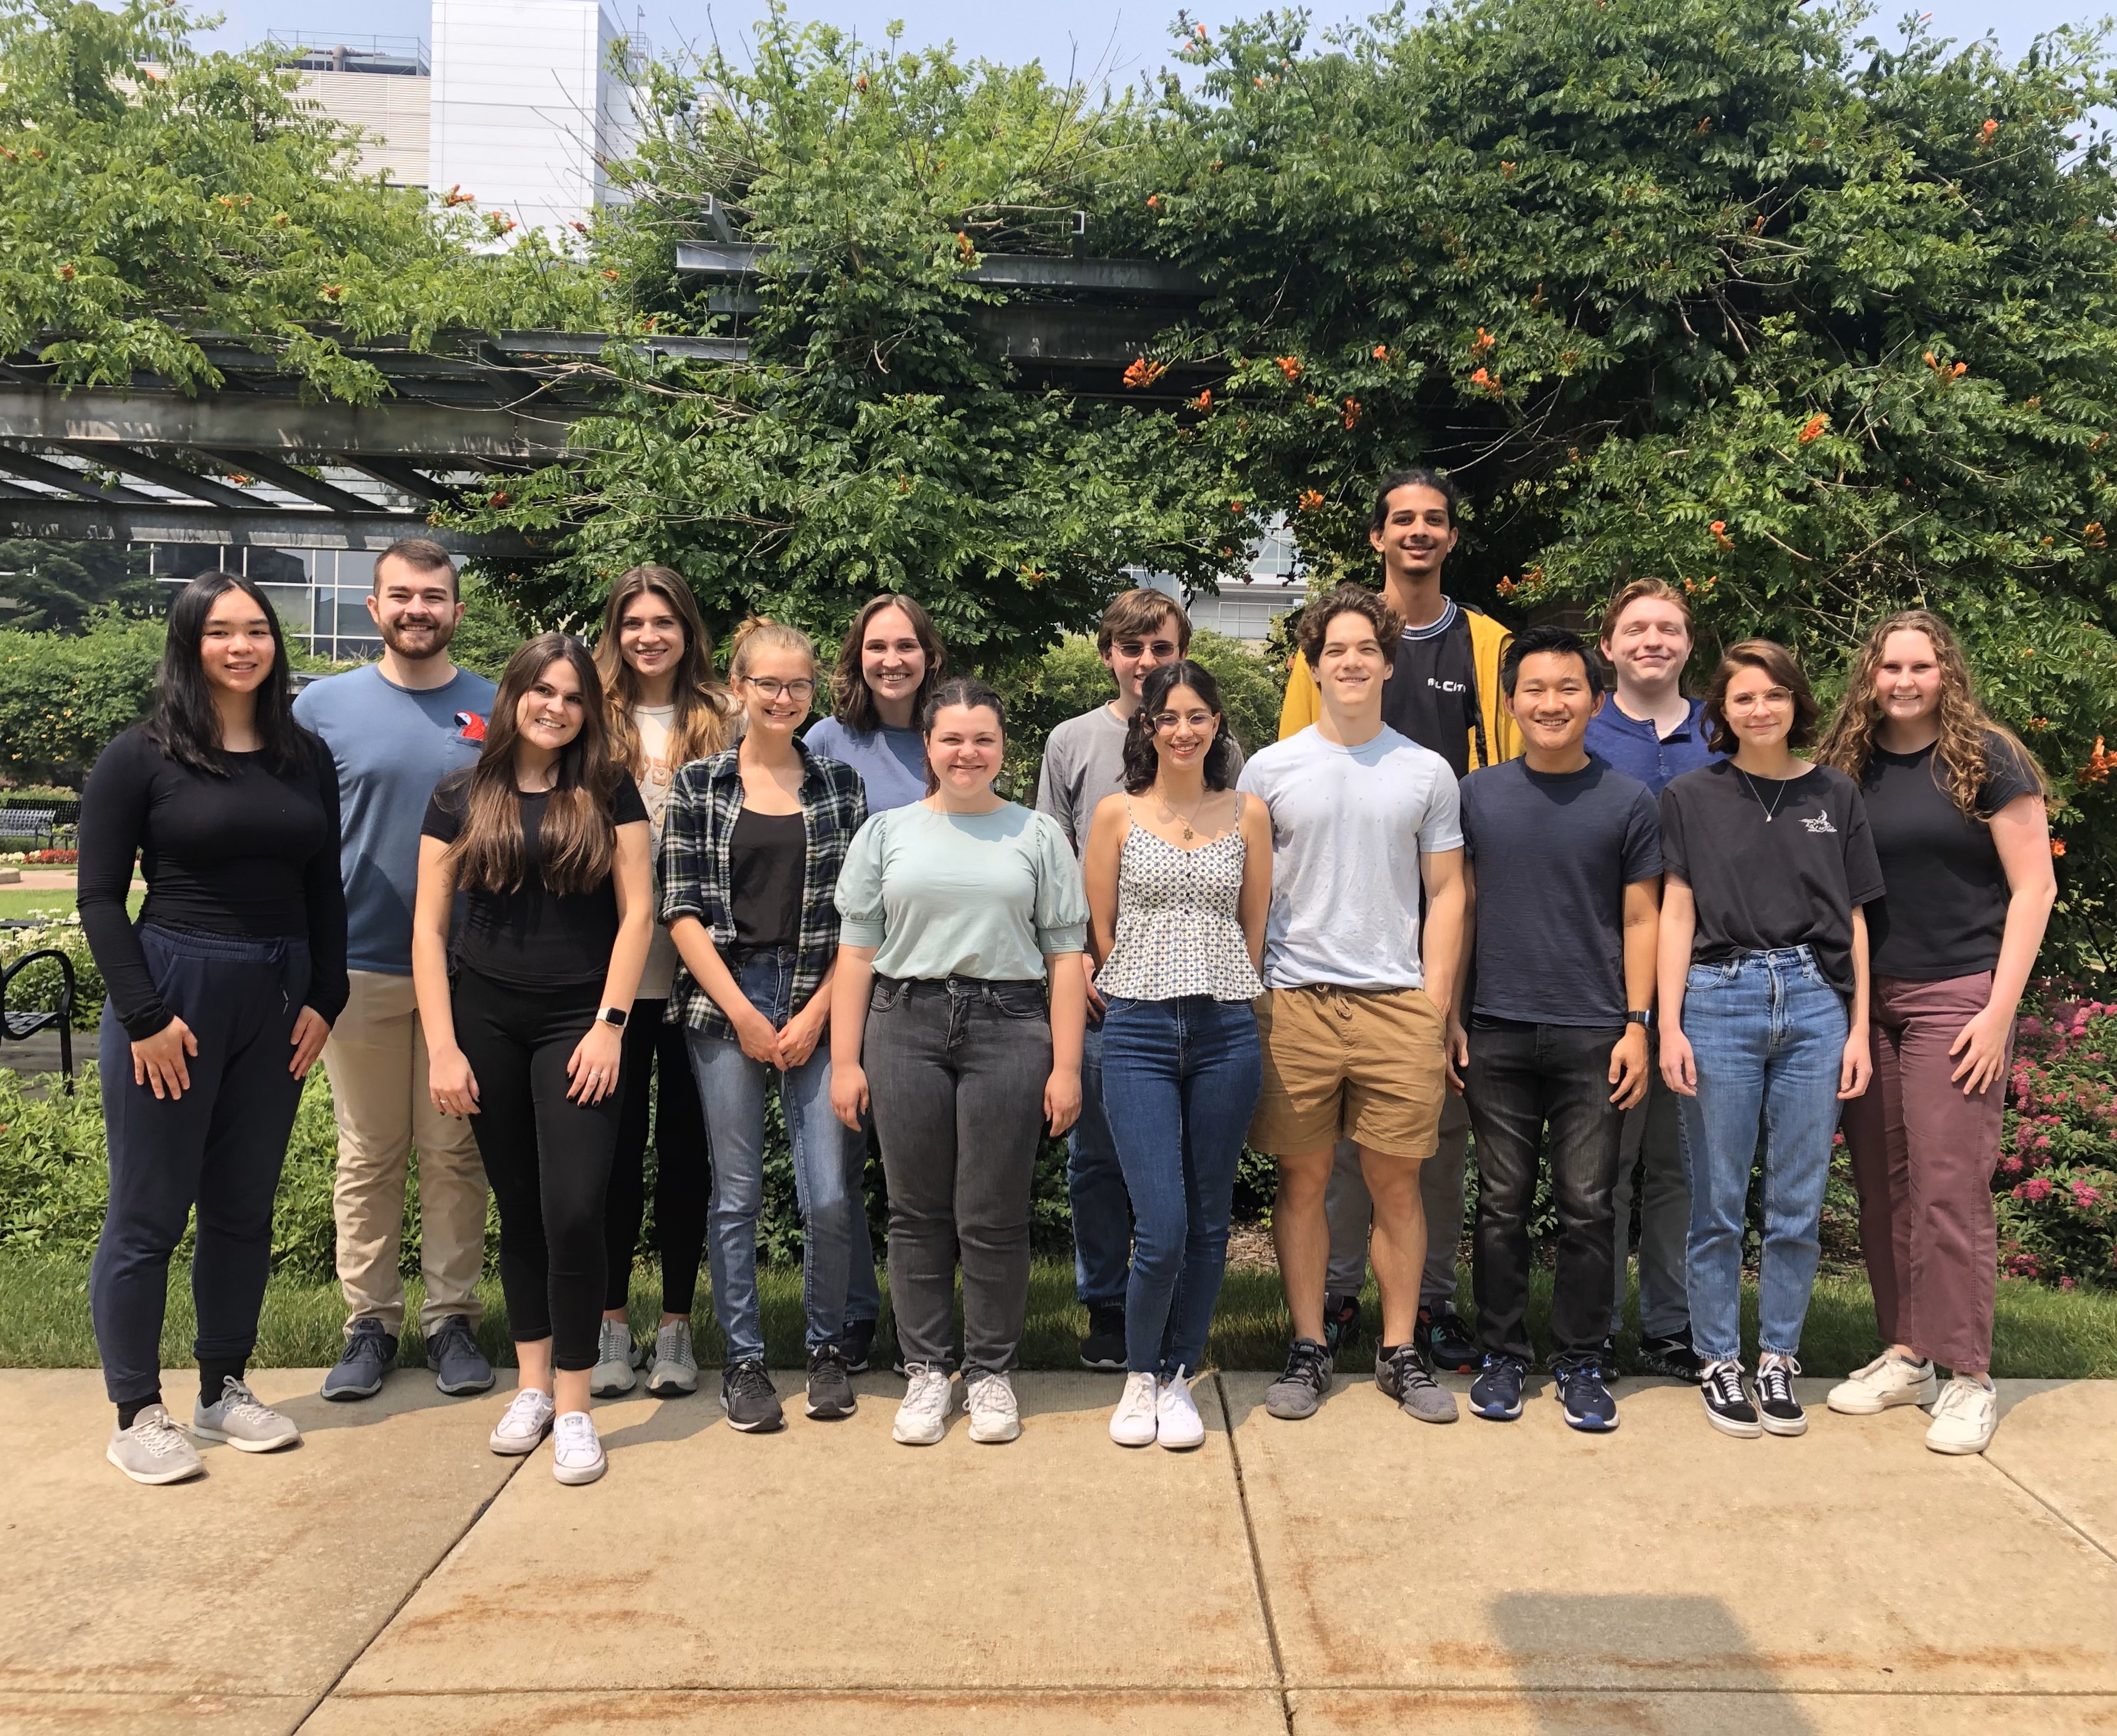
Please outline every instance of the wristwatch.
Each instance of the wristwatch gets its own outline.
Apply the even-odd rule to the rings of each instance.
[[[604,1006],[599,1010],[596,1016],[597,1021],[620,1029],[626,1025],[629,1015],[627,1009],[613,1006]]]
[[[1653,1020],[1651,1011],[1630,1010],[1626,1012],[1626,1022],[1630,1025],[1636,1025],[1644,1027],[1650,1027]]]

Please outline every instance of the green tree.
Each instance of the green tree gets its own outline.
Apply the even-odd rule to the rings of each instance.
[[[146,571],[146,550],[127,544],[68,543],[0,538],[0,591],[7,599],[6,627],[14,632],[81,632],[96,608],[111,606],[131,615],[154,612],[161,602],[155,579]]]
[[[108,608],[94,613],[80,634],[0,631],[0,777],[12,784],[54,785],[78,789],[107,743],[145,714],[164,635],[161,619],[128,619]]]

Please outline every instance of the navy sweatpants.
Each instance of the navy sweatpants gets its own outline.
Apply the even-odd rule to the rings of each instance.
[[[307,991],[311,963],[305,941],[219,937],[143,925],[136,932],[162,1002],[192,1030],[200,1052],[187,1062],[191,1086],[178,1098],[157,1098],[150,1085],[134,1083],[130,1040],[108,1001],[102,1016],[99,1057],[108,1153],[109,1200],[90,1278],[92,1315],[109,1399],[120,1405],[153,1397],[160,1388],[160,1350],[169,1261],[195,1206],[198,1220],[191,1280],[197,1323],[194,1353],[201,1361],[243,1361],[253,1352],[270,1259],[273,1203],[302,1084],[288,1071],[293,1028]]]

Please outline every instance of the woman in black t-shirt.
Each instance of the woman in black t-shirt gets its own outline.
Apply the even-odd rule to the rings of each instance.
[[[1948,1454],[1982,1452],[1997,1425],[1997,1401],[1989,1378],[1998,1249],[1990,1181],[1999,1158],[2008,1057],[2014,1016],[2056,895],[2042,774],[2026,748],[1982,711],[1954,636],[1939,616],[1916,610],[1889,616],[1869,636],[1849,678],[1845,700],[1818,757],[1861,783],[1888,890],[1872,921],[1874,1084],[1843,1117],[1860,1197],[1862,1243],[1885,1352],[1829,1393],[1832,1409],[1868,1415],[1896,1405],[1932,1404],[1927,1446]],[[1949,1386],[1938,1388],[1935,1363],[1951,1368]]]
[[[1801,672],[1783,647],[1751,639],[1727,652],[1706,698],[1713,751],[1734,756],[1672,780],[1661,799],[1664,891],[1658,963],[1663,1077],[1679,1099],[1681,1140],[1691,1193],[1688,1289],[1704,1407],[1713,1427],[1739,1438],[1804,1433],[1806,1417],[1792,1389],[1799,1341],[1820,1259],[1820,1221],[1840,1102],[1865,1090],[1869,1075],[1867,940],[1862,908],[1880,896],[1882,882],[1859,790],[1843,772],[1794,757],[1810,739],[1819,711]],[[1764,1125],[1764,1218],[1759,1288],[1759,1365],[1753,1403],[1742,1387],[1739,1303],[1746,1209],[1761,1118]]]
[[[499,684],[488,734],[477,763],[437,785],[423,823],[413,943],[413,972],[435,1105],[447,1115],[469,1116],[500,1215],[500,1274],[519,1362],[519,1390],[489,1441],[496,1453],[528,1454],[553,1430],[555,1476],[564,1484],[593,1482],[607,1465],[588,1410],[605,1282],[602,1218],[621,1114],[622,1031],[634,1001],[653,928],[648,817],[634,782],[611,756],[601,684],[586,647],[567,634],[544,633],[514,654]],[[450,920],[459,888],[468,893],[466,920],[451,959]]]
[[[295,1424],[257,1402],[243,1381],[270,1270],[274,1199],[303,1081],[348,997],[345,905],[339,875],[339,800],[332,756],[293,718],[284,642],[271,606],[247,579],[214,571],[193,578],[172,605],[152,711],[147,721],[118,737],[99,759],[82,797],[78,902],[85,935],[108,988],[99,1054],[108,1160],[108,1202],[90,1276],[90,1302],[107,1392],[118,1414],[105,1456],[136,1482],[166,1484],[200,1474],[204,1466],[161,1402],[159,1353],[170,1258],[196,1207],[192,1277],[201,1393],[189,1433],[254,1453],[298,1441]],[[136,854],[149,887],[136,928],[126,913]]]

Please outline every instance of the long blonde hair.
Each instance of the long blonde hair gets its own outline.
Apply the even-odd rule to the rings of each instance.
[[[1936,783],[1967,818],[1990,819],[1977,806],[1978,793],[1988,774],[1989,738],[1996,734],[2012,748],[2026,775],[2034,779],[2040,794],[2048,794],[2047,781],[2036,758],[2016,736],[1991,717],[1979,702],[1967,665],[1953,632],[1938,615],[1916,609],[1892,613],[1872,629],[1852,665],[1843,699],[1815,757],[1860,782],[1867,771],[1875,745],[1875,731],[1884,715],[1876,697],[1876,675],[1889,636],[1902,630],[1921,633],[1930,640],[1941,676],[1938,713],[1939,731],[1932,766]]]
[[[673,767],[713,755],[729,744],[735,708],[731,697],[713,670],[713,642],[686,582],[670,567],[650,564],[632,568],[621,575],[611,589],[593,656],[606,697],[606,715],[612,757],[638,780],[645,771],[645,751],[632,715],[639,701],[638,677],[621,654],[620,628],[625,607],[641,594],[652,593],[665,601],[680,620],[685,640],[672,690],[676,711],[670,734],[669,758]]]

